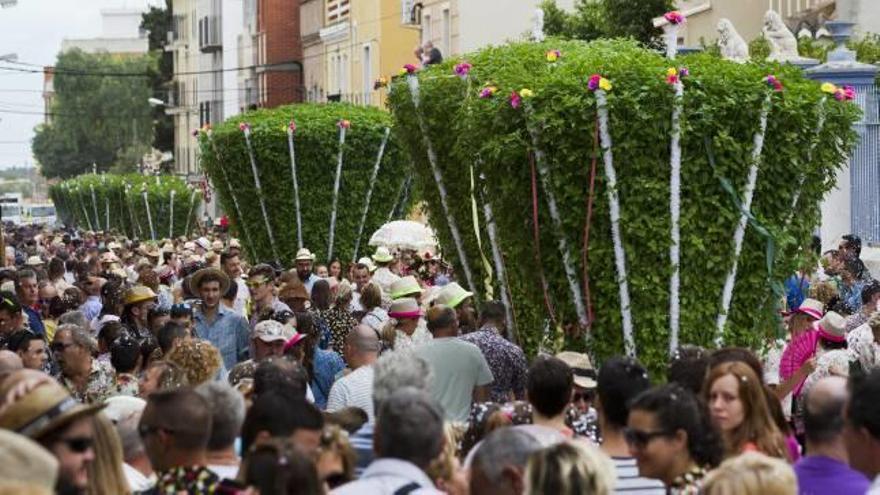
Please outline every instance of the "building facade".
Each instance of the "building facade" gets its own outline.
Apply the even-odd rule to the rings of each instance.
[[[145,54],[149,51],[147,33],[140,29],[142,10],[136,9],[117,8],[119,9],[104,9],[100,10],[102,21],[102,33],[100,37],[78,39],[66,38],[62,40],[61,52],[63,52],[76,48],[88,53],[135,54]]]

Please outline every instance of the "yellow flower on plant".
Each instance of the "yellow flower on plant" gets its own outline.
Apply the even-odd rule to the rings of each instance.
[[[837,87],[834,84],[826,82],[821,85],[821,91],[825,92],[826,93],[833,94],[837,91]]]
[[[669,67],[666,72],[666,74],[668,77],[675,76],[679,73],[678,72],[675,68],[671,67]]]
[[[534,92],[527,88],[522,88],[519,92],[520,97],[525,98],[529,98],[534,96]]]
[[[612,85],[610,81],[604,77],[599,79],[599,88],[605,91],[609,91],[612,89]]]
[[[555,50],[551,50],[546,53],[546,58],[548,62],[555,62],[558,60],[559,56],[559,52]]]

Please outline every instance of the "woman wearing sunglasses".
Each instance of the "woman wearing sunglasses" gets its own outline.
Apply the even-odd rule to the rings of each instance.
[[[676,384],[668,384],[642,392],[631,402],[627,428],[624,433],[633,455],[637,461],[640,476],[657,479],[664,483],[670,495],[698,494],[707,470],[716,467],[723,458],[723,445],[719,434],[712,424],[705,408],[691,392]]]

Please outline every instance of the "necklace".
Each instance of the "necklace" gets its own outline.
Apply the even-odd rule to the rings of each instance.
[[[694,495],[698,494],[702,485],[702,481],[706,474],[706,470],[701,467],[694,467],[683,474],[676,477],[670,485],[670,493],[678,495]]]

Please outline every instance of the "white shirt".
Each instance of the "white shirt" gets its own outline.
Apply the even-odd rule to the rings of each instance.
[[[240,465],[208,465],[207,468],[211,471],[215,473],[221,480],[226,479],[236,479],[239,469]]]
[[[333,412],[349,407],[356,407],[365,411],[368,417],[368,421],[373,422],[374,416],[372,390],[374,373],[373,366],[360,366],[352,372],[336,381],[332,386],[328,396],[326,411]]]
[[[359,291],[355,290],[356,291],[352,291],[352,299],[349,306],[349,312],[364,311],[364,308],[360,301],[361,295]]]
[[[148,490],[155,484],[154,480],[145,476],[138,470],[126,463],[123,463],[123,471],[131,491],[134,492],[139,492]]]
[[[880,475],[878,475],[873,481],[869,488],[868,493],[867,491],[866,495],[880,495]]]
[[[396,281],[400,279],[400,277],[396,275],[386,267],[379,267],[373,274],[371,280],[379,285],[382,290],[383,294],[390,294],[391,290],[391,285]]]
[[[332,491],[331,494],[340,495],[360,495],[364,494],[379,495],[392,495],[399,489],[412,483],[416,483],[421,487],[408,493],[413,495],[424,494],[440,494],[444,493],[435,488],[430,478],[417,466],[404,460],[388,458],[381,458],[372,462],[367,468],[359,480],[348,483]]]
[[[247,318],[246,309],[251,296],[246,284],[241,278],[236,278],[234,281],[238,287],[236,297],[233,303],[233,310],[240,315]]]

